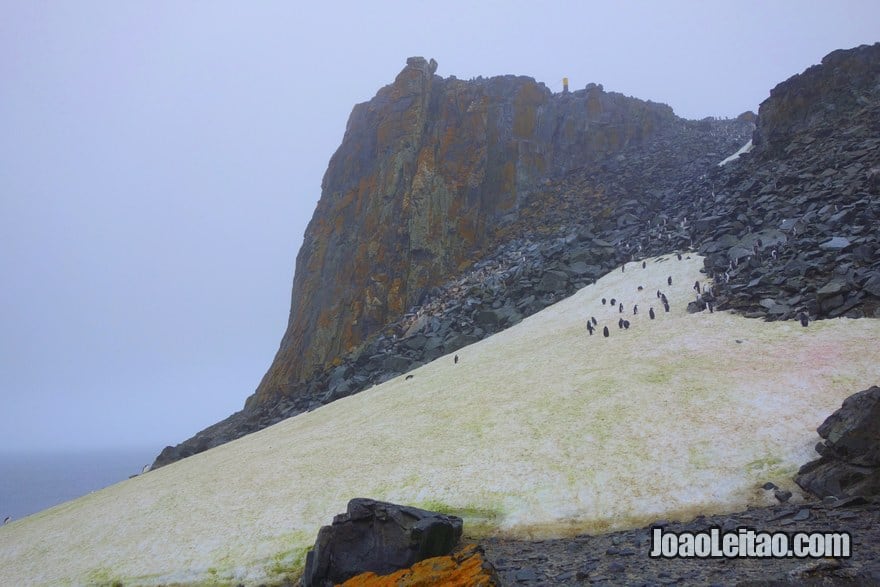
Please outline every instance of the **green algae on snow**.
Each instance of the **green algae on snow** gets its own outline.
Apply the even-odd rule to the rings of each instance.
[[[318,531],[354,497],[368,497],[461,515],[468,535],[500,534],[542,537],[632,527],[655,519],[734,511],[767,499],[760,485],[769,480],[798,494],[790,478],[799,465],[813,457],[817,426],[849,395],[880,380],[880,365],[864,351],[863,341],[880,339],[880,321],[826,320],[805,329],[798,324],[750,320],[722,312],[689,315],[685,309],[703,261],[693,254],[689,260],[649,261],[645,270],[615,272],[505,331],[455,352],[462,358],[456,366],[449,355],[419,368],[408,382],[401,377],[229,443],[1,528],[0,584],[56,585],[122,582],[127,585],[275,583],[297,575]],[[600,303],[606,294],[641,307],[627,331],[617,329],[618,311]],[[650,320],[646,314],[658,287],[668,295],[672,310]],[[588,335],[584,325],[591,316],[614,328],[609,338]],[[666,287],[670,274],[677,286]]]

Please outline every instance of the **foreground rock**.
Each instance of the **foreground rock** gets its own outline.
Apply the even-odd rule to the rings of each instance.
[[[482,548],[475,544],[470,544],[449,556],[429,558],[416,564],[409,568],[387,575],[380,576],[370,572],[356,576],[343,583],[342,587],[428,587],[442,585],[449,587],[492,587],[500,584],[493,566],[485,559]]]
[[[821,458],[806,464],[800,469],[796,482],[804,489],[820,497],[832,496],[838,498],[880,496],[880,387],[875,386],[846,398],[841,408],[828,417],[818,429],[818,433],[826,441],[817,445],[816,449]]]
[[[365,498],[355,498],[348,503],[347,512],[336,516],[331,526],[321,527],[313,550],[308,553],[303,578],[304,587],[320,587],[334,585],[368,571],[379,574],[386,574],[409,567],[427,558],[448,555],[461,538],[463,524],[461,518]]]

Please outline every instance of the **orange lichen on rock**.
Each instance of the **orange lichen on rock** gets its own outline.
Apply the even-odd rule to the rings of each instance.
[[[514,109],[513,131],[513,135],[518,138],[530,139],[533,137],[537,123],[537,107],[547,99],[545,95],[533,80],[528,83],[523,84],[520,90],[516,95],[513,105]]]
[[[450,556],[434,557],[418,562],[411,567],[388,575],[379,576],[371,572],[360,574],[344,582],[340,587],[431,587],[439,585],[450,587],[490,587],[500,585],[492,564],[484,559],[482,550],[477,544],[469,544]]]

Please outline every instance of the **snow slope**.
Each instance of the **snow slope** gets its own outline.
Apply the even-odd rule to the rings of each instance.
[[[285,421],[257,433],[0,528],[0,585],[54,585],[122,582],[128,584],[256,582],[278,580],[291,568],[299,568],[318,531],[355,496],[372,497],[456,513],[466,518],[466,532],[494,532],[538,537],[630,527],[657,519],[736,510],[768,499],[759,486],[767,481],[795,490],[790,478],[799,465],[813,457],[817,426],[849,395],[880,381],[880,363],[865,348],[865,341],[880,339],[880,320],[839,320],[819,321],[804,329],[796,322],[766,323],[723,313],[686,314],[702,260],[694,255],[679,262],[674,255],[630,264],[512,328],[459,351],[458,365],[448,356],[370,390]],[[618,330],[618,310],[600,302],[601,297],[623,300],[630,330]],[[666,314],[655,295],[658,288],[667,293],[673,310]],[[590,337],[584,325],[591,315],[599,319],[599,331]],[[658,316],[652,322],[647,313],[652,305]],[[602,326],[609,326],[610,338],[601,337]]]
[[[741,147],[738,151],[718,163],[718,166],[723,166],[731,162],[736,160],[743,154],[751,152],[754,146],[751,138],[746,144]]]

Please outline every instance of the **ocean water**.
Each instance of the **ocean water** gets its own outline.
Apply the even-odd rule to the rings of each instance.
[[[110,449],[57,452],[0,453],[0,525],[7,516],[18,519],[127,479],[130,475],[141,472],[144,465],[152,462],[159,451],[154,447],[141,449]]]

